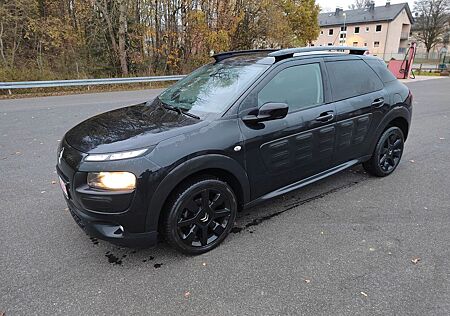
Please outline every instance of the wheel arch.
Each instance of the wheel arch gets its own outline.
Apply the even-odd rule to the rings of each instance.
[[[146,222],[146,231],[153,231],[158,229],[160,220],[160,215],[164,210],[164,206],[171,194],[183,183],[189,179],[202,175],[210,175],[218,177],[229,184],[232,188],[236,196],[239,205],[245,205],[250,199],[250,189],[248,177],[245,171],[238,162],[231,158],[220,154],[209,154],[193,158],[180,164],[171,170],[160,183],[152,196],[147,213]]]
[[[406,140],[409,132],[409,128],[411,119],[411,112],[404,107],[399,106],[390,111],[384,118],[378,126],[375,133],[376,138],[375,136],[372,140],[370,148],[370,154],[371,156],[378,141],[382,134],[386,129],[390,127],[395,126],[399,127],[402,131],[404,135],[405,140]]]
[[[406,141],[409,131],[409,125],[407,120],[403,117],[400,116],[390,121],[386,127],[390,127],[394,126],[398,127],[402,130],[404,138]]]

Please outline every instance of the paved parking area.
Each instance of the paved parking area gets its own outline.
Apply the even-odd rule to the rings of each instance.
[[[161,244],[155,249],[137,250],[122,248],[87,237],[77,226],[66,209],[54,170],[57,142],[71,126],[93,114],[154,97],[155,91],[144,91],[80,95],[0,101],[0,311],[9,315],[76,315],[115,314],[178,315],[182,314],[211,315],[335,314],[342,315],[449,315],[450,309],[450,78],[407,83],[415,95],[413,124],[402,162],[393,176],[381,179],[369,177],[357,167],[242,213],[239,217],[233,234],[216,250],[198,257],[186,257]]]

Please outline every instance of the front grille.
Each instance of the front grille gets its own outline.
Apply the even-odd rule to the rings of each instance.
[[[64,142],[63,146],[64,150],[62,157],[62,161],[63,160],[73,169],[77,169],[77,168],[79,164],[82,159],[82,154],[78,151],[76,150],[65,142]]]

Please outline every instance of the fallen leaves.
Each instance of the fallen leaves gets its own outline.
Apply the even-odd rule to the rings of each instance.
[[[306,279],[304,280],[306,284],[309,284],[311,281],[312,280]]]
[[[56,181],[54,179],[52,182],[51,180],[51,184],[56,184]]]
[[[415,160],[410,160],[411,163],[415,163]]]
[[[359,293],[365,297],[369,297],[368,296],[365,292],[362,291]]]
[[[188,291],[187,290],[184,294],[185,299],[186,298],[189,298],[191,295],[192,294]]]
[[[415,264],[419,263],[421,260],[421,258],[419,257],[413,257],[411,260],[412,263]]]

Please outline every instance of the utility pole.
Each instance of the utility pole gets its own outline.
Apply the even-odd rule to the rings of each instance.
[[[346,38],[347,33],[346,30],[346,14],[344,11],[343,15],[344,17],[343,30],[341,32],[342,36],[343,36],[341,40],[340,38],[340,44],[341,46],[345,46]]]

